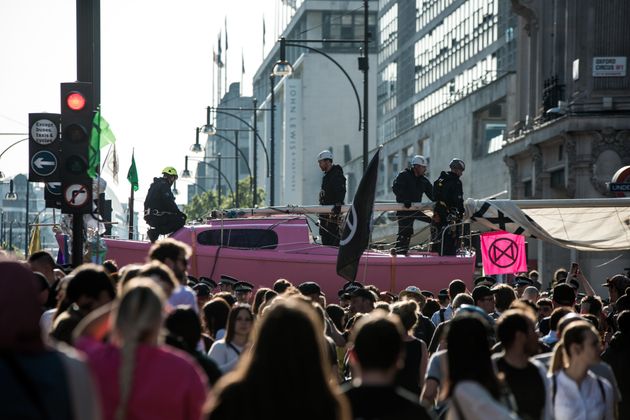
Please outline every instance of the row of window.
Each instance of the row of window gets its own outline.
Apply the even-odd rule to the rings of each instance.
[[[398,5],[396,2],[379,20],[379,31],[380,39],[379,37],[380,46],[379,44],[378,62],[379,64],[383,62],[395,52],[397,48],[398,28]]]
[[[381,109],[380,116],[393,111],[397,105],[397,97],[396,93],[397,83],[397,62],[394,61],[390,63],[379,73],[377,91],[378,102]]]
[[[489,83],[497,79],[497,59],[495,53],[482,60],[433,92],[414,104],[414,122],[416,125],[421,123],[457,101],[468,95]]]
[[[447,7],[452,4],[456,0],[416,0],[416,30],[423,28],[430,22],[434,19]]]
[[[498,37],[498,32],[497,28],[498,18],[496,6],[496,0],[492,0],[472,11],[472,15],[464,14],[473,0],[470,0],[447,17],[429,33],[416,42],[415,47],[416,84],[416,94],[428,86],[496,41]]]

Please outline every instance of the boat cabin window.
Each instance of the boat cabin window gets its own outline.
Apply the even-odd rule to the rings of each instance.
[[[276,232],[272,230],[262,229],[212,229],[200,233],[197,237],[198,243],[202,245],[219,246],[225,246],[237,248],[256,249],[276,249],[278,242],[278,237]]]

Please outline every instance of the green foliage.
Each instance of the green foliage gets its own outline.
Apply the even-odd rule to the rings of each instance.
[[[227,195],[221,196],[221,206],[219,206],[218,195],[216,190],[209,190],[209,191],[195,195],[188,205],[184,206],[184,211],[188,217],[188,221],[197,220],[204,220],[211,211],[219,208],[224,209],[236,208],[236,196],[231,192]],[[249,208],[253,207],[253,193],[252,189],[251,178],[247,177],[239,181],[239,202],[238,208]],[[259,207],[265,198],[264,189],[258,187],[257,195]]]

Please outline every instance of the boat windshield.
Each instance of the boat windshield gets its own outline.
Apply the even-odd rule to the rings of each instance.
[[[239,228],[237,229],[225,228],[223,229],[210,229],[198,234],[197,241],[200,245],[219,246],[223,246],[236,248],[255,249],[275,249],[278,244],[278,237],[276,231],[265,229],[257,229]]]

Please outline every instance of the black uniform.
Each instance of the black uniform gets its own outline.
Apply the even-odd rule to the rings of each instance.
[[[434,218],[432,228],[433,242],[432,251],[441,253],[439,255],[455,255],[460,243],[459,238],[462,230],[461,226],[449,227],[450,224],[460,223],[464,214],[463,197],[463,187],[458,175],[452,172],[446,172],[442,171],[439,178],[434,183],[433,190],[435,199],[434,214]],[[442,247],[442,235],[443,234],[444,242]],[[443,229],[448,229],[444,233]]]
[[[346,179],[343,173],[343,170],[340,165],[332,165],[331,169],[325,173],[322,180],[321,189],[319,196],[319,201],[320,205],[326,205],[341,206],[344,202],[346,191]],[[331,213],[329,214],[320,214],[319,218],[320,228],[320,236],[323,245],[329,245],[338,246],[340,239],[340,218],[339,214]]]
[[[433,188],[429,180],[424,176],[415,176],[412,168],[407,168],[399,173],[393,182],[392,189],[396,197],[397,203],[405,203],[406,206],[414,202],[421,202],[423,193],[430,199],[434,201]],[[410,240],[413,233],[413,226],[414,220],[419,220],[428,223],[432,222],[430,218],[420,211],[398,211],[396,214],[398,222],[398,235],[396,245],[396,252],[405,255],[409,247]]]
[[[183,227],[186,220],[186,215],[180,211],[175,202],[175,198],[171,190],[171,186],[167,179],[163,178],[154,178],[154,182],[151,184],[144,203],[145,214],[144,219],[153,229],[158,234],[169,234]]]

